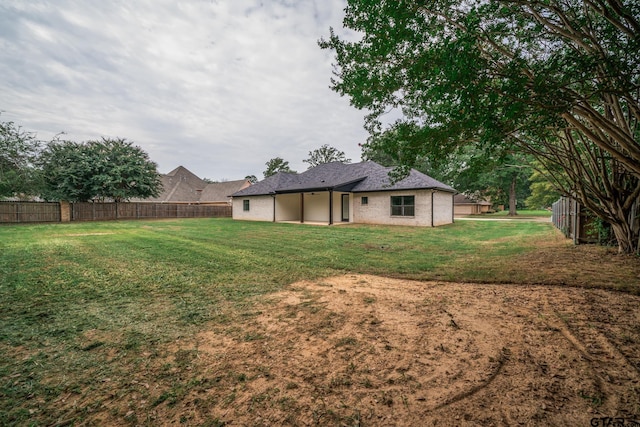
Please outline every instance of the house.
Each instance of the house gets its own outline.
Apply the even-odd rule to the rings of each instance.
[[[492,204],[485,200],[480,200],[478,201],[470,197],[463,194],[457,194],[454,198],[454,213],[456,216],[471,215],[486,213],[490,213]]]
[[[186,203],[213,204],[231,204],[231,199],[230,195],[252,184],[246,179],[213,183],[209,183],[200,178],[184,167],[180,166],[170,172],[161,176],[163,187],[162,193],[157,198],[148,198],[140,201],[157,202]]]
[[[354,164],[335,162],[320,165],[301,173],[278,173],[232,195],[233,218],[238,220],[306,222],[315,222],[329,224],[343,223],[388,224],[419,226],[437,226],[453,223],[453,201],[455,189],[413,169],[405,179],[391,184],[388,174],[392,169],[369,161]]]

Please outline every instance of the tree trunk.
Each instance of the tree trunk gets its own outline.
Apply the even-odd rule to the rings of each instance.
[[[640,252],[640,219],[638,216],[638,200],[627,208],[623,208],[618,205],[610,207],[614,217],[608,222],[610,223],[618,244],[618,252],[624,254],[631,254]]]
[[[509,216],[515,216],[517,215],[516,206],[516,191],[517,177],[515,174],[512,176],[512,180],[510,185],[509,196]]]
[[[638,230],[633,230],[633,229],[628,222],[620,223],[615,223],[611,222],[611,226],[616,238],[618,245],[618,253],[623,254],[632,254],[637,252],[639,235]]]

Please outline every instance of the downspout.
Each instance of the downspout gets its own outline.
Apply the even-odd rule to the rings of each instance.
[[[432,190],[431,195],[431,227],[434,227],[434,190]]]
[[[330,189],[329,192],[329,225],[332,225],[333,223],[333,190]]]
[[[300,193],[300,223],[304,223],[304,193]]]
[[[452,213],[452,223],[456,222],[455,221],[455,200],[454,202],[455,194],[453,193],[451,193]]]
[[[276,196],[275,194],[271,197],[273,197],[273,222],[276,222]]]

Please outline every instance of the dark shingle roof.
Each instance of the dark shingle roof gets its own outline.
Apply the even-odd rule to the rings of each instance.
[[[449,192],[456,192],[453,188],[413,169],[408,176],[392,185],[388,174],[394,168],[388,168],[371,161],[352,164],[347,164],[335,162],[320,165],[299,174],[287,173],[278,173],[232,195],[236,197],[282,193],[333,190],[338,190],[354,192],[362,192],[419,189],[436,189]]]
[[[292,184],[298,180],[299,175],[295,173],[291,173],[279,172],[231,195],[234,197],[241,196],[262,195],[275,194],[277,189]]]

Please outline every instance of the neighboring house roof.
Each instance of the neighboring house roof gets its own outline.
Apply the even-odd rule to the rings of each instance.
[[[335,162],[319,165],[300,174],[292,173],[279,173],[233,194],[234,197],[288,193],[332,190],[350,192],[364,192],[419,189],[435,189],[448,192],[456,192],[453,188],[417,171],[412,169],[409,175],[402,180],[392,184],[388,174],[394,168],[382,166],[371,161],[352,164]]]
[[[174,202],[199,202],[203,190],[207,183],[191,172],[182,166],[181,166],[162,176],[163,189],[163,193],[153,201]]]
[[[229,202],[231,194],[251,185],[248,180],[240,180],[212,183],[208,183],[194,174],[183,166],[180,166],[166,174],[161,175],[161,179],[163,186],[163,191],[158,197],[144,199],[144,201],[167,202],[213,203],[216,202]]]
[[[485,200],[481,200],[477,201],[474,199],[466,195],[462,194],[458,194],[454,196],[454,204],[460,205],[463,204],[468,204],[491,205],[491,202]]]
[[[229,199],[233,193],[250,186],[251,184],[248,180],[242,179],[243,180],[238,180],[213,183],[208,183],[202,191],[201,197],[200,201],[225,201]]]

